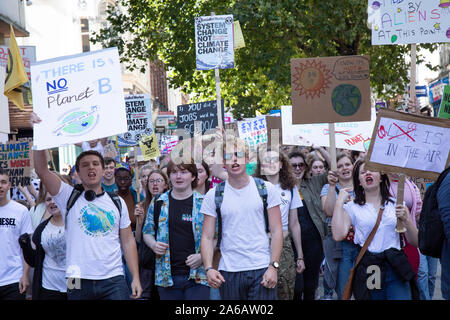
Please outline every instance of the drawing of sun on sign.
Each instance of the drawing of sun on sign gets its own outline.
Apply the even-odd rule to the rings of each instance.
[[[319,61],[313,60],[306,60],[305,63],[299,63],[299,66],[295,67],[295,71],[292,76],[293,78],[292,85],[293,83],[293,90],[297,91],[300,96],[305,95],[306,98],[313,99],[317,96],[317,98],[326,93],[326,89],[330,87],[332,75],[330,70],[323,64]]]
[[[57,119],[58,126],[54,129],[52,133],[57,136],[79,136],[85,134],[89,132],[96,127],[99,118],[97,106],[91,106],[91,109],[87,111],[80,108],[73,109],[67,112]]]

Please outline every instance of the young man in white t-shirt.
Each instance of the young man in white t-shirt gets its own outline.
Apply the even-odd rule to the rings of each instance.
[[[30,283],[29,278],[29,266],[24,260],[18,240],[20,236],[25,233],[32,233],[31,219],[26,207],[7,198],[11,185],[7,171],[0,168],[0,300],[24,300],[26,291]]]
[[[124,201],[120,199],[122,210],[121,214],[110,196],[103,191],[101,183],[104,172],[104,159],[98,152],[92,150],[81,153],[77,158],[75,166],[82,183],[84,190],[68,213],[66,211],[67,203],[74,188],[64,183],[53,173],[48,170],[45,151],[33,151],[35,170],[48,191],[53,197],[60,210],[66,226],[67,253],[66,257],[68,285],[67,296],[69,300],[92,300],[103,299],[124,300],[128,298],[128,289],[125,281],[122,260],[122,250],[133,279],[131,284],[132,298],[139,298],[142,292],[139,276],[136,244],[130,226],[130,222],[127,207]],[[34,113],[31,122],[36,123],[41,122]]]
[[[260,196],[254,179],[247,175],[245,164],[248,160],[248,155],[245,151],[245,146],[239,139],[234,139],[224,151],[225,166],[228,173],[228,179],[225,184],[223,200],[221,207],[222,224],[221,257],[218,270],[213,269],[214,236],[217,217],[215,199],[215,187],[205,195],[201,210],[204,215],[204,220],[201,244],[201,252],[210,287],[219,288],[222,299],[227,300],[277,300],[277,292],[276,288],[280,255],[282,250],[283,237],[280,208],[281,200],[281,195],[271,183],[266,182],[268,219],[271,237],[271,242],[266,231],[263,209],[263,202]]]

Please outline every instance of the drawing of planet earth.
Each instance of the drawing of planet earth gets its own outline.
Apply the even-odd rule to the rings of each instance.
[[[62,131],[67,134],[79,134],[90,129],[94,125],[95,121],[95,116],[93,115],[86,116],[88,112],[84,111],[77,111],[70,114],[63,119],[62,124],[63,125],[68,122],[74,119],[78,119],[68,125],[63,127]]]
[[[333,108],[339,115],[344,116],[350,116],[355,114],[360,108],[362,99],[360,90],[355,86],[348,84],[343,84],[336,87],[333,91],[331,97]]]
[[[90,203],[81,210],[81,216],[79,221],[86,234],[96,237],[100,236],[105,235],[110,232],[113,228],[114,224],[114,216],[113,212],[106,211]]]

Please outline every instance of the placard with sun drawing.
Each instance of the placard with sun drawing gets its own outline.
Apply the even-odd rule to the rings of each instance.
[[[345,56],[341,57],[291,59],[291,97],[293,109],[293,124],[326,123],[362,121],[370,121],[370,79],[369,58],[365,56]]]

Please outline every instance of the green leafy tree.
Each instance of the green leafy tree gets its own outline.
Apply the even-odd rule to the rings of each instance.
[[[191,0],[119,0],[116,7],[108,9],[108,26],[93,35],[92,41],[101,43],[106,47],[117,46],[122,60],[130,70],[137,67],[136,61],[161,60],[169,72],[170,86],[180,87],[196,101],[215,99],[215,88],[214,71],[196,71],[194,17],[207,16],[213,11],[217,14],[232,14],[240,23],[244,36],[246,47],[235,50],[235,68],[220,70],[221,93],[228,106],[232,106],[235,117],[253,117],[256,110],[265,113],[282,105],[289,105],[291,88],[290,59],[295,58],[353,55],[370,55],[371,87],[380,98],[391,98],[404,92],[409,82],[408,75],[409,65],[405,64],[405,57],[410,54],[410,47],[405,45],[371,46],[371,32],[367,24],[367,0]],[[424,47],[434,50],[434,45],[417,46],[419,50]],[[424,62],[418,53],[418,63]]]

